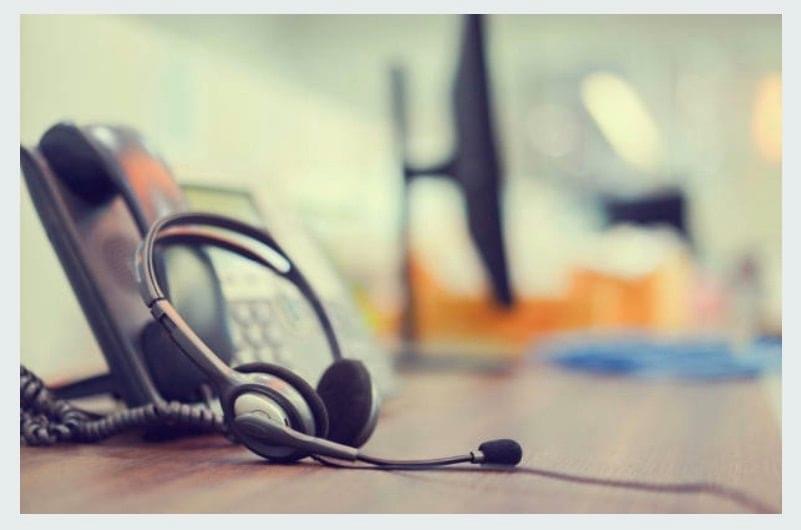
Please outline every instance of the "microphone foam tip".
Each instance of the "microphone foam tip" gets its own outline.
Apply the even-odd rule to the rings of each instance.
[[[483,442],[478,449],[485,456],[484,463],[491,464],[511,465],[512,466],[516,465],[522,460],[522,448],[516,441],[509,439],[499,439]]]

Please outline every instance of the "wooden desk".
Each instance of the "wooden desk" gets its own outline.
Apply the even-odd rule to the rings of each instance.
[[[367,447],[373,454],[400,457],[438,456],[469,451],[483,440],[496,437],[514,437],[524,446],[524,466],[516,471],[479,472],[475,466],[463,470],[413,471],[335,470],[311,462],[292,466],[269,465],[242,448],[212,436],[156,444],[140,442],[135,436],[121,437],[99,445],[46,448],[21,447],[21,512],[616,512],[776,512],[781,510],[781,435],[777,417],[759,381],[702,384],[658,382],[583,376],[540,367],[505,376],[450,374],[410,374],[405,377],[401,395],[386,406],[379,427]],[[594,483],[595,479],[647,481],[657,483],[706,483],[676,486],[677,491],[651,491]]]

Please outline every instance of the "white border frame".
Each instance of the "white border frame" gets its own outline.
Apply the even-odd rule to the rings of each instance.
[[[3,356],[2,412],[6,422],[16,417],[15,357],[19,356],[19,204],[21,191],[19,173],[19,13],[247,13],[267,11],[273,13],[453,13],[476,12],[499,13],[587,13],[610,14],[635,13],[782,13],[782,49],[795,60],[794,50],[800,49],[799,36],[800,31],[794,3],[789,1],[689,1],[657,2],[609,1],[602,3],[587,1],[525,1],[498,0],[494,2],[463,1],[409,0],[392,4],[349,0],[318,0],[299,3],[283,0],[266,3],[253,0],[194,0],[162,1],[152,0],[105,2],[94,0],[72,1],[68,7],[61,2],[36,0],[25,2],[15,0],[3,3],[0,51],[6,76],[2,88],[6,108],[3,123],[2,159],[8,174],[0,182],[2,240],[14,254],[2,261],[2,332],[7,350],[16,353]],[[236,526],[262,528],[266,525],[285,527],[309,524],[322,524],[339,528],[405,528],[422,522],[468,529],[500,522],[506,527],[530,528],[534,525],[604,528],[659,528],[685,526],[717,526],[729,528],[761,528],[799,524],[798,473],[799,437],[798,416],[793,407],[800,393],[797,385],[799,345],[799,302],[796,296],[783,296],[784,359],[782,372],[790,383],[783,386],[783,429],[783,447],[792,449],[783,452],[783,516],[517,516],[338,516],[189,516],[193,525],[214,528],[234,518]],[[794,272],[801,270],[797,237],[793,229],[801,224],[801,208],[795,208],[800,195],[797,157],[798,89],[798,60],[794,64],[783,60],[783,74],[784,112],[783,173],[792,177],[783,181],[783,270],[790,272],[783,277],[783,293],[801,293],[801,285]],[[3,440],[6,469],[2,499],[4,522],[51,528],[55,523],[50,516],[19,516],[19,447],[16,437],[7,433]],[[113,517],[113,524],[104,516],[72,516],[57,522],[65,528],[106,528],[111,524],[119,528],[141,528],[142,518],[177,519],[173,516]]]

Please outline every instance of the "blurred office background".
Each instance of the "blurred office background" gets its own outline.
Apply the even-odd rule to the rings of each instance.
[[[502,312],[491,305],[484,272],[467,234],[463,197],[453,182],[421,179],[411,187],[412,235],[422,343],[492,344],[489,349],[516,356],[551,333],[589,329],[643,329],[666,333],[781,334],[781,16],[586,16],[494,15],[486,18],[487,51],[496,129],[504,170],[504,231],[516,307]],[[436,163],[449,155],[454,139],[450,100],[462,20],[456,16],[23,16],[21,24],[21,141],[30,146],[57,120],[122,123],[135,127],[164,155],[180,182],[199,180],[276,192],[303,219],[342,272],[377,331],[389,341],[396,336],[401,305],[399,225],[402,177],[393,137],[389,84],[391,65],[402,65],[407,77],[411,159],[418,164]],[[45,375],[57,372],[97,348],[22,185],[22,357]],[[681,196],[685,210],[685,230],[610,224],[606,203]]]

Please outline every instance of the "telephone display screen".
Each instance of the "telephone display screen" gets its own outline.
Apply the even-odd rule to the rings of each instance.
[[[231,189],[215,188],[210,186],[190,185],[183,185],[183,190],[190,205],[193,210],[208,212],[228,216],[253,225],[262,226],[264,221],[254,200],[249,192]]]

